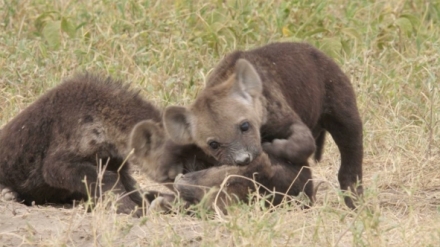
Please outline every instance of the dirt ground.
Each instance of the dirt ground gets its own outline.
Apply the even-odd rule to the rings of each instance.
[[[29,206],[13,201],[0,200],[0,246],[102,246],[140,246],[151,243],[152,238],[149,238],[148,229],[161,230],[161,226],[155,221],[164,216],[158,214],[155,216],[141,219],[132,217],[130,215],[116,214],[114,208],[97,208],[92,212],[86,212],[84,205],[43,205]],[[137,179],[142,187],[154,187],[160,190],[167,190],[151,183],[136,172]],[[174,220],[171,216],[170,220]],[[154,227],[149,225],[154,224]]]
[[[61,205],[27,206],[16,202],[0,201],[0,247],[8,246],[252,246],[256,243],[274,246],[290,246],[293,242],[297,246],[308,246],[322,243],[326,246],[352,246],[357,224],[372,224],[370,229],[375,229],[371,235],[368,231],[363,232],[363,238],[377,246],[401,246],[405,243],[416,243],[420,240],[430,243],[435,242],[438,222],[438,205],[440,205],[440,187],[427,187],[422,191],[406,192],[396,187],[379,185],[373,190],[380,189],[377,195],[370,198],[372,207],[377,217],[368,213],[355,216],[337,200],[332,188],[337,186],[334,169],[324,165],[315,166],[315,179],[328,181],[319,187],[316,204],[310,211],[284,211],[280,209],[277,213],[268,214],[264,211],[252,210],[239,212],[229,218],[215,218],[208,220],[182,215],[165,215],[154,213],[141,218],[134,218],[128,215],[119,215],[111,205],[106,208],[97,208],[91,212],[86,212],[84,206]],[[143,189],[166,190],[151,182],[135,171],[135,177]],[[317,237],[314,229],[325,230],[320,237]],[[326,216],[324,221],[310,220]],[[366,174],[370,173],[371,169],[366,169]],[[374,181],[367,181],[371,186]],[[347,217],[343,221],[341,217]]]
[[[1,230],[0,239],[2,246],[11,246],[30,245],[35,244],[35,240],[41,239],[45,239],[65,234],[66,230],[69,231],[69,221],[79,215],[78,210],[70,208],[60,208],[48,206],[35,206],[31,207],[15,202],[0,202],[0,226]],[[73,231],[73,237],[75,242],[85,244],[90,237],[88,232],[82,227],[78,227]],[[88,217],[84,217],[85,221]]]
[[[287,210],[281,209],[271,212],[254,207],[240,208],[226,217],[217,216],[208,219],[180,214],[165,215],[154,212],[140,218],[135,218],[129,215],[117,214],[111,199],[105,207],[97,207],[91,212],[86,212],[84,205],[47,205],[30,207],[16,202],[0,200],[0,247],[13,246],[352,246],[360,244],[367,246],[420,246],[418,243],[436,243],[440,236],[439,226],[440,194],[439,177],[434,166],[423,169],[418,177],[422,185],[404,190],[401,185],[393,183],[388,173],[378,173],[380,164],[365,158],[366,205],[359,213],[347,209],[338,194],[337,170],[339,166],[339,159],[331,155],[327,155],[322,163],[312,165],[315,186],[321,182],[317,193],[316,204],[308,211],[291,209]],[[156,190],[167,192],[166,188],[152,182],[141,173],[138,168],[134,167],[133,175],[143,190]],[[329,149],[336,149],[332,144]]]

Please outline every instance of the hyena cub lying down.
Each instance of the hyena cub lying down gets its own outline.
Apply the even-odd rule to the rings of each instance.
[[[246,166],[237,166],[225,165],[213,167],[198,171],[177,175],[174,186],[180,197],[182,199],[191,204],[195,204],[204,201],[206,206],[209,208],[216,206],[225,213],[228,206],[234,203],[241,202],[249,203],[249,197],[252,193],[256,192],[264,197],[267,206],[277,206],[284,200],[290,203],[293,196],[297,196],[302,192],[306,195],[308,200],[301,202],[304,207],[312,206],[314,199],[314,191],[311,172],[307,165],[303,164],[288,164],[283,160],[263,153]]]
[[[214,204],[225,212],[226,207],[238,201],[246,202],[252,192],[257,192],[262,195],[268,195],[267,201],[273,205],[279,205],[286,196],[297,196],[302,191],[309,199],[307,206],[312,204],[314,199],[314,190],[312,180],[312,175],[307,163],[297,163],[263,153],[256,158],[247,166],[218,165],[194,145],[180,146],[173,143],[162,128],[160,123],[155,123],[151,121],[143,121],[137,125],[133,132],[137,137],[133,144],[134,151],[144,155],[135,155],[142,159],[144,169],[154,180],[169,181],[169,175],[162,178],[158,175],[164,173],[163,169],[165,160],[174,164],[178,161],[183,161],[178,165],[167,167],[166,174],[184,173],[177,176],[174,182],[174,188],[177,193],[188,205],[195,204],[204,200],[210,209]],[[152,204],[162,209],[168,210],[175,199],[175,195],[163,194]],[[229,175],[234,175],[227,182],[223,189],[219,190],[223,182]],[[218,193],[218,200],[214,200]],[[255,182],[262,186],[257,187]]]
[[[92,196],[99,196],[97,164],[101,158],[103,166],[108,165],[102,177],[102,193],[111,189],[122,195],[118,212],[130,213],[134,208],[143,206],[143,197],[136,188],[136,182],[130,174],[130,163],[141,160],[136,151],[124,165],[124,160],[132,149],[131,143],[136,140],[136,135],[129,136],[136,124],[145,120],[160,122],[162,115],[158,109],[122,84],[112,80],[86,74],[68,79],[42,96],[5,125],[0,133],[0,186],[3,196],[11,198],[14,191],[17,195],[18,199],[26,204],[67,203],[77,200],[87,199],[87,185]],[[139,209],[135,214],[140,215]]]
[[[304,163],[314,151],[316,161],[321,158],[326,131],[331,134],[341,154],[341,164],[338,177],[342,191],[351,191],[355,195],[362,195],[362,159],[363,155],[362,132],[362,125],[356,104],[355,94],[350,81],[334,61],[312,46],[302,43],[274,43],[250,51],[236,51],[226,56],[217,66],[206,81],[206,87],[197,97],[194,103],[188,107],[171,106],[166,109],[164,115],[164,125],[173,141],[181,145],[194,144],[223,164],[248,165],[264,151],[272,156],[299,164]],[[355,207],[351,196],[346,196],[345,203],[351,208]]]

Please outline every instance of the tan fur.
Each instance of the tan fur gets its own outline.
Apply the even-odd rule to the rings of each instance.
[[[214,165],[210,159],[202,159],[206,156],[193,145],[187,146],[180,150],[179,145],[174,144],[158,125],[148,120],[136,125],[133,131],[131,143],[137,152],[135,156],[144,161],[143,166],[145,170],[154,180],[171,181],[176,177],[173,185],[178,195],[190,205],[204,200],[208,208],[212,208],[214,201],[224,212],[227,206],[240,201],[247,202],[249,194],[256,191],[263,195],[270,195],[272,204],[277,205],[287,196],[296,196],[302,191],[310,198],[310,206],[313,202],[313,187],[312,176],[307,163],[297,164],[291,164],[286,160],[270,157],[264,153],[256,158],[247,166]],[[160,209],[169,210],[173,197],[167,194],[167,201],[159,198],[153,203]],[[231,178],[223,190],[219,191],[220,186],[228,175],[235,175],[240,176]],[[259,188],[254,185],[253,179],[264,187]],[[219,200],[215,201],[216,193],[220,191]],[[178,171],[184,173],[176,176]],[[274,191],[279,194],[270,194]],[[174,162],[182,162],[177,164]]]
[[[178,174],[201,170],[215,165],[218,163],[207,155],[195,145],[177,145],[168,137],[160,123],[149,120],[140,122],[134,127],[130,137],[129,146],[134,149],[134,154],[131,159],[132,162],[141,166],[143,171],[152,179],[165,185],[174,190],[173,185],[174,179]]]
[[[251,158],[255,158],[261,151],[259,128],[266,121],[264,107],[263,108],[264,99],[260,97],[262,90],[262,86],[250,84],[243,79],[249,77],[254,79],[258,77],[255,70],[243,59],[237,68],[237,72],[245,74],[233,74],[228,80],[221,84],[213,86],[211,90],[205,90],[197,99],[195,104],[189,109],[182,107],[168,107],[164,117],[166,130],[170,133],[171,138],[178,143],[186,144],[193,143],[203,149],[206,153],[211,155],[222,163],[237,163],[235,158],[239,153],[247,152]],[[244,121],[250,122],[251,129],[247,131],[246,138],[246,145],[242,145],[242,141],[237,140],[237,134],[238,126]],[[218,150],[212,150],[208,144],[211,141],[218,141],[223,146]],[[230,152],[221,152],[226,149]],[[209,108],[208,112],[203,109]],[[185,138],[178,138],[181,136],[185,136]],[[240,78],[237,82],[236,78]],[[221,124],[224,122],[229,124]]]
[[[184,163],[176,163],[162,156],[167,153],[175,152],[178,150],[166,150],[171,148],[171,143],[166,143],[167,138],[160,123],[157,123],[150,120],[146,120],[139,123],[135,126],[130,136],[130,145],[134,151],[133,157],[131,158],[132,162],[139,164],[147,175],[154,180],[160,182],[165,183],[174,181],[174,179],[178,174],[183,172],[184,167]],[[167,162],[160,162],[164,160]]]

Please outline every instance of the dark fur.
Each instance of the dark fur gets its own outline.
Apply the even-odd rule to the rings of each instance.
[[[106,164],[108,159],[108,166],[103,178],[103,190],[107,191],[115,185],[115,191],[122,193],[135,191],[136,182],[130,174],[129,164],[121,165],[129,152],[128,137],[135,124],[146,119],[161,122],[161,112],[148,102],[122,84],[109,78],[105,79],[88,74],[75,76],[65,81],[58,86],[46,93],[6,124],[0,133],[0,183],[18,193],[19,199],[29,206],[33,201],[37,204],[50,203],[64,203],[87,198],[86,188],[83,182],[85,176],[93,194],[97,179],[97,168],[98,160],[102,158],[102,165]],[[134,209],[134,205],[142,205],[142,196],[136,192],[122,199],[121,212],[129,212]]]
[[[266,124],[261,127],[261,134],[263,142],[275,139],[288,138],[289,126],[292,122],[292,118],[299,116],[302,122],[310,128],[316,141],[317,151],[314,156],[319,160],[322,154],[326,130],[331,134],[337,145],[341,154],[341,165],[338,176],[341,189],[346,190],[350,189],[356,194],[362,194],[362,187],[356,185],[362,182],[363,136],[362,124],[357,107],[355,93],[349,80],[336,63],[324,54],[308,44],[298,43],[276,43],[247,52],[239,52],[239,56],[249,60],[257,69],[264,82],[263,93],[267,101],[268,119]],[[354,208],[352,200],[347,196],[345,202],[350,208]],[[280,91],[287,104],[280,108]],[[273,88],[278,83],[279,91]],[[294,114],[289,108],[293,109]]]
[[[362,124],[358,111],[354,91],[348,78],[334,61],[312,46],[304,43],[274,43],[253,50],[233,52],[225,57],[216,67],[206,82],[206,87],[198,96],[195,102],[189,108],[169,107],[164,114],[167,130],[176,134],[170,137],[181,143],[196,143],[203,149],[218,159],[229,160],[237,154],[238,149],[253,158],[260,152],[254,144],[257,137],[252,127],[245,133],[240,133],[235,129],[240,118],[247,117],[251,124],[259,122],[252,120],[260,117],[261,123],[258,127],[265,152],[277,157],[302,163],[314,152],[316,147],[315,157],[318,161],[322,155],[326,131],[331,134],[341,152],[341,165],[338,176],[341,188],[344,192],[350,190],[356,195],[363,194],[362,184],[362,161],[363,157]],[[221,147],[211,151],[206,141],[207,137],[220,139],[225,142]],[[242,106],[233,101],[243,95],[241,101],[246,100],[254,105],[247,110]],[[346,197],[345,202],[351,209],[355,207],[350,197]],[[309,129],[315,139],[310,142],[305,129]],[[262,92],[258,92],[258,82],[261,78]],[[253,73],[251,67],[258,75]],[[262,106],[263,110],[259,113]]]
[[[204,198],[212,206],[223,181],[230,175],[237,175],[229,178],[220,194],[216,205],[220,207],[223,211],[234,201],[239,201],[248,202],[249,194],[257,191],[261,196],[270,195],[267,199],[274,206],[279,205],[286,196],[298,196],[300,192],[304,192],[310,200],[307,206],[311,205],[314,200],[314,191],[311,172],[307,164],[287,164],[284,160],[262,154],[246,166],[234,166],[226,165],[209,168],[204,170],[187,173],[176,178],[175,187],[181,198],[190,203],[196,203],[201,202]],[[260,184],[256,187],[254,181]],[[203,197],[208,196],[208,198]]]
[[[219,188],[226,176],[231,174],[243,176],[251,179],[256,178],[257,182],[263,184],[259,192],[263,195],[273,191],[277,192],[271,199],[275,205],[279,204],[285,195],[296,196],[301,192],[305,193],[312,203],[314,199],[314,192],[311,172],[307,163],[297,163],[293,160],[288,161],[273,156],[269,158],[265,153],[255,159],[247,166],[241,166],[219,165],[195,145],[178,145],[172,142],[159,124],[148,121],[144,121],[136,125],[133,131],[136,135],[133,146],[138,154],[134,155],[145,162],[142,166],[147,174],[156,181],[165,182],[171,182],[175,176],[174,187],[179,196],[190,204],[199,202],[211,188]],[[257,190],[253,182],[242,178],[231,178],[225,191],[230,195],[236,196],[239,201],[246,201],[250,191]],[[151,201],[157,197],[164,197],[154,201],[157,207],[168,212],[175,197],[156,193],[151,193],[146,197]],[[226,194],[222,193],[221,197],[226,204],[217,204],[223,209],[233,201],[228,201]],[[208,200],[209,206],[212,206],[213,200]],[[179,172],[184,175],[177,176]]]

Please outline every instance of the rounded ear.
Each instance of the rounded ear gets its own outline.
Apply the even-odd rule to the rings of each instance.
[[[171,140],[178,144],[191,144],[194,142],[191,135],[190,124],[189,118],[190,114],[187,108],[179,106],[170,106],[165,109],[164,117],[163,120],[165,128]]]
[[[134,126],[131,132],[129,141],[130,149],[134,149],[135,154],[142,155],[146,155],[155,149],[160,147],[164,140],[165,136],[162,129],[154,122],[150,120],[146,120],[140,122]]]
[[[263,85],[260,77],[256,71],[253,65],[245,59],[238,59],[235,65],[235,70],[236,80],[233,89],[234,92],[243,97],[247,100],[250,100],[249,97],[253,98],[257,97],[261,95],[263,90]]]

